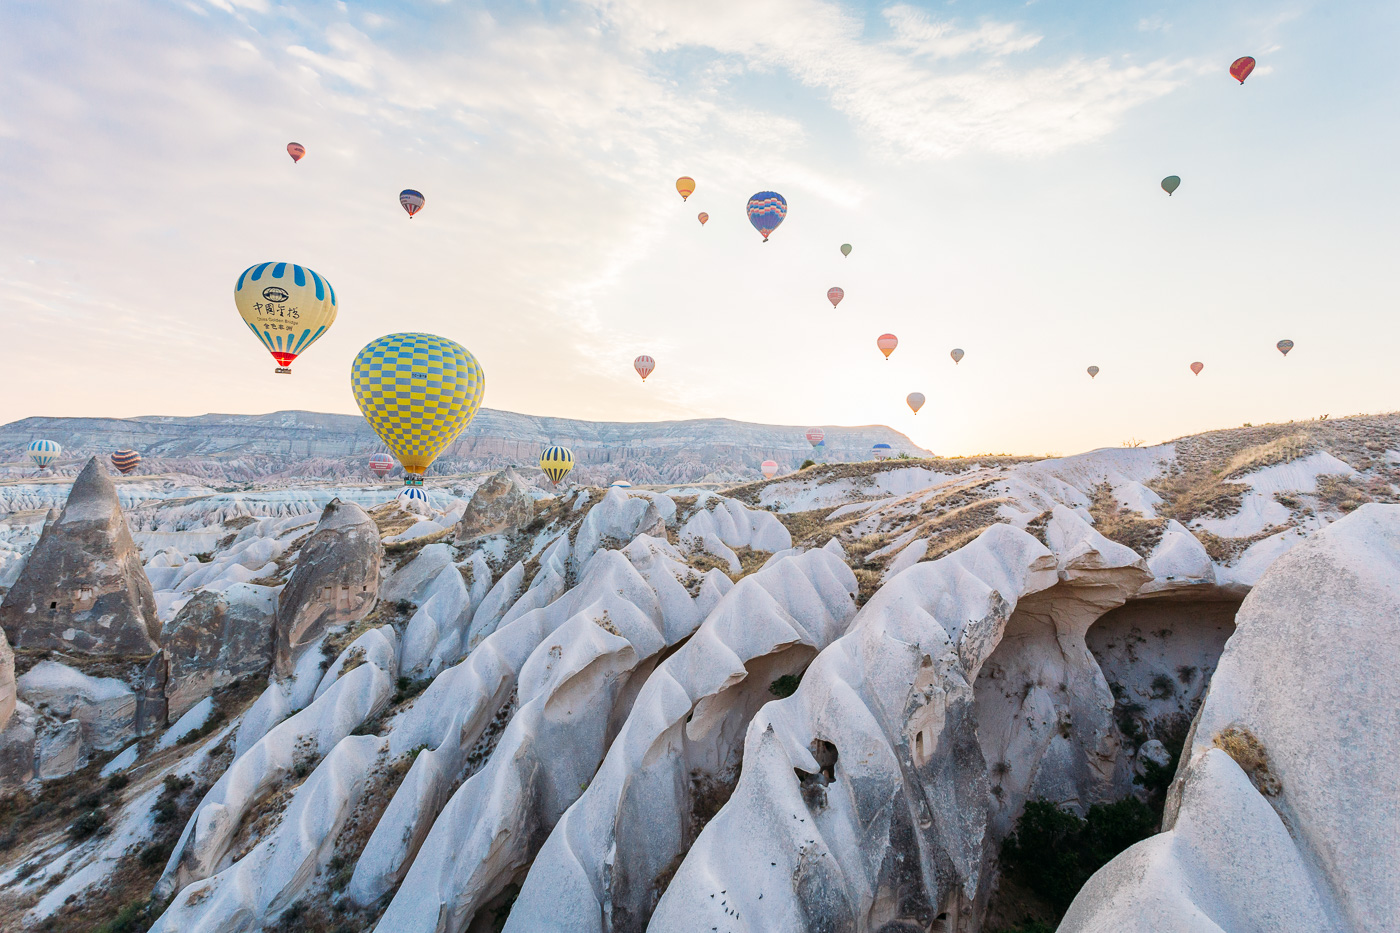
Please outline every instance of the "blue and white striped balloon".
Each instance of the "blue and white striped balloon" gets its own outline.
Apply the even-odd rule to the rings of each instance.
[[[49,440],[41,439],[30,442],[27,449],[28,455],[38,468],[42,470],[50,466],[59,456],[62,452],[62,447],[56,442]]]

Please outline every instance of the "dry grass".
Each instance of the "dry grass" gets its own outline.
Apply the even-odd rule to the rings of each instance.
[[[1373,501],[1373,497],[1355,483],[1351,477],[1343,475],[1319,475],[1317,479],[1317,497],[1321,503],[1343,513],[1350,513],[1364,504]]]
[[[400,508],[396,499],[370,510],[368,513],[375,523],[381,538],[399,534],[411,527],[423,517],[414,513]]]
[[[1270,797],[1277,797],[1282,791],[1281,781],[1270,770],[1267,752],[1263,745],[1249,729],[1243,726],[1231,726],[1212,737],[1214,746],[1223,750],[1244,770],[1260,793]]]
[[[1143,557],[1147,557],[1160,541],[1168,521],[1160,518],[1149,519],[1134,510],[1121,506],[1114,496],[1111,484],[1104,482],[1093,489],[1090,512],[1095,520],[1095,529],[1111,540],[1130,547]]]
[[[814,548],[823,546],[844,527],[855,520],[854,518],[829,524],[826,518],[838,507],[828,507],[801,512],[776,513],[775,517],[786,527],[792,538],[794,545]]]
[[[976,539],[980,534],[993,524],[1004,523],[999,514],[1000,505],[1009,500],[1001,497],[977,501],[943,513],[923,526],[922,535],[930,541],[922,561],[935,560],[952,552]]]
[[[1288,462],[1305,456],[1317,448],[1307,434],[1299,432],[1291,434],[1260,444],[1245,448],[1234,454],[1224,468],[1223,476],[1227,478],[1242,475],[1280,463]]]

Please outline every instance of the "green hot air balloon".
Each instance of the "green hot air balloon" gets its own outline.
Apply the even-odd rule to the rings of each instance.
[[[1162,180],[1161,185],[1162,189],[1167,192],[1170,197],[1180,185],[1181,181],[1180,176],[1171,175]]]
[[[847,243],[841,245],[840,250],[843,256],[849,256],[852,250],[851,244]]]

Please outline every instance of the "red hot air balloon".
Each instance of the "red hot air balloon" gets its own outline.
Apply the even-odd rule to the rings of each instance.
[[[368,463],[369,471],[379,478],[382,478],[392,471],[394,464],[393,460],[388,454],[382,453],[378,453],[371,457]]]
[[[1200,374],[1204,368],[1204,364],[1200,362],[1193,362],[1190,366],[1191,371],[1196,375]]]
[[[643,383],[654,369],[656,365],[654,359],[647,355],[641,355],[634,359],[634,369],[641,376]]]
[[[818,427],[814,427],[807,430],[805,437],[814,448],[823,442],[825,435],[823,429]]]
[[[306,151],[305,147],[296,142],[289,142],[286,147],[287,151],[294,163],[298,163],[305,155]]]
[[[776,461],[770,460],[764,460],[761,465],[761,471],[766,478],[770,479],[778,473],[779,466]]]
[[[898,345],[898,340],[896,336],[892,334],[886,333],[877,338],[877,346],[884,355],[887,360]]]
[[[844,297],[844,290],[839,287],[831,287],[827,293],[827,298],[835,309]]]
[[[1229,71],[1231,75],[1242,85],[1255,68],[1257,62],[1253,57],[1245,56],[1234,61],[1230,67]]]
[[[708,213],[704,212],[700,212],[697,216],[699,221],[702,226],[707,223],[709,217]]]

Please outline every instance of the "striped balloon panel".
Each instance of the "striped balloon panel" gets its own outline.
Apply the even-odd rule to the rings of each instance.
[[[421,210],[425,203],[425,198],[422,193],[412,189],[405,189],[400,194],[399,199],[402,206],[409,215],[411,217]]]
[[[649,374],[654,371],[656,365],[654,359],[647,355],[640,355],[634,361],[634,367],[644,382]]]
[[[62,446],[53,441],[40,439],[33,441],[28,445],[27,451],[30,458],[39,468],[45,468],[55,461],[62,452]]]
[[[381,478],[393,470],[393,460],[386,454],[376,454],[369,460],[368,467],[372,473]]]
[[[787,201],[777,192],[766,191],[757,193],[749,199],[747,207],[748,218],[753,226],[766,238],[784,220],[787,212]]]
[[[423,474],[431,464],[460,434],[476,415],[484,395],[484,372],[474,356],[458,343],[441,337],[422,333],[402,333],[383,336],[360,350],[351,366],[352,392],[366,419],[408,474]]]
[[[815,446],[821,443],[824,439],[824,431],[819,428],[812,428],[807,431],[805,436],[811,445]]]
[[[398,495],[398,498],[428,502],[426,494],[422,487],[418,486],[405,486]]]
[[[550,446],[542,453],[539,463],[541,469],[556,486],[574,467],[574,456],[569,449],[561,446]]]
[[[113,465],[118,471],[125,475],[131,473],[142,460],[138,452],[128,449],[122,449],[113,453],[110,458]]]
[[[289,263],[266,262],[251,266],[240,275],[235,285],[235,303],[241,317],[278,363],[285,367],[320,338],[336,319],[337,302],[334,290],[328,281],[309,268]]]

